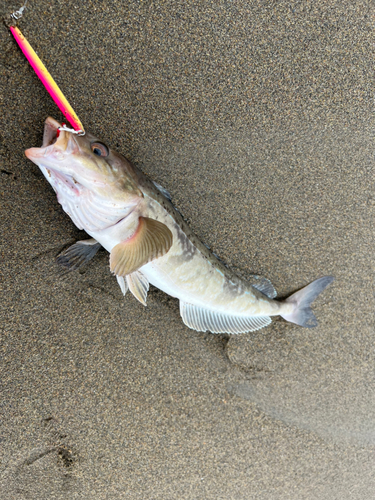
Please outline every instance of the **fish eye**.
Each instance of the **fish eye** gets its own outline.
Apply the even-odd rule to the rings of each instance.
[[[108,147],[104,144],[100,142],[95,142],[91,144],[91,149],[94,154],[98,156],[105,157],[106,157],[109,155],[109,151]]]

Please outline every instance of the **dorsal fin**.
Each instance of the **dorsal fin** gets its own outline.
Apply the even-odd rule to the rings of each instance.
[[[266,278],[259,276],[255,276],[254,274],[253,278],[257,279],[255,280],[257,281],[250,280],[251,285],[258,290],[270,298],[273,299],[277,296],[277,293],[274,287],[270,281]]]
[[[161,186],[161,185],[154,181],[152,181],[156,188],[170,201],[171,201],[171,195],[168,190]]]
[[[110,254],[110,268],[112,272],[119,276],[125,276],[132,273],[147,263],[166,254],[172,245],[173,241],[172,233],[166,225],[156,220],[139,216],[139,224],[137,229],[133,235],[128,239],[116,245],[112,250]]]
[[[266,326],[271,323],[271,318],[267,316],[247,316],[249,317],[231,315],[217,312],[196,306],[180,301],[180,314],[185,325],[194,330],[203,332],[208,331],[215,333],[223,333],[238,334],[257,330]]]

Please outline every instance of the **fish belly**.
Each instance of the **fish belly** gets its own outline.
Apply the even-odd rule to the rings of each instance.
[[[236,316],[255,316],[274,315],[278,314],[279,306],[278,302],[272,300],[256,292],[250,285],[239,279],[232,281],[203,256],[199,251],[191,258],[185,259],[183,254],[172,247],[169,254],[145,265],[140,270],[147,278],[151,284],[173,297],[177,298],[181,301],[202,308],[209,309],[213,311]]]
[[[184,303],[222,313],[237,316],[253,316],[276,315],[279,308],[279,303],[270,299],[257,291],[249,284],[234,275],[232,281],[229,277],[230,273],[225,273],[215,265],[216,258],[210,258],[205,251],[201,251],[190,239],[177,222],[173,215],[154,200],[148,198],[146,216],[154,218],[167,225],[173,234],[173,244],[167,254],[143,266],[140,270],[147,278],[149,282],[169,295],[177,298]]]

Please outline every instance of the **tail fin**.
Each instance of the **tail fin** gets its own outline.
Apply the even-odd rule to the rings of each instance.
[[[307,286],[292,295],[285,300],[285,304],[292,304],[295,306],[293,310],[287,314],[281,314],[282,317],[288,321],[304,327],[312,328],[318,325],[317,321],[310,307],[312,303],[318,296],[334,279],[332,276],[325,276],[316,280]]]

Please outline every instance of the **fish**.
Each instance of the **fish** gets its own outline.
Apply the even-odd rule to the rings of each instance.
[[[317,326],[317,321],[310,305],[333,280],[333,276],[322,276],[284,300],[276,300],[276,290],[267,278],[255,275],[249,280],[242,279],[232,271],[207,247],[194,234],[178,210],[173,206],[169,192],[149,178],[123,156],[90,133],[80,136],[61,129],[61,124],[50,116],[45,121],[42,146],[25,150],[26,157],[36,164],[56,193],[58,201],[77,227],[90,235],[89,239],[77,242],[62,253],[57,259],[59,263],[72,270],[80,268],[92,259],[101,247],[108,251],[110,271],[115,275],[124,296],[128,290],[145,306],[150,284],[179,300],[179,311],[185,326],[197,331],[224,334],[239,334],[258,330],[270,324],[272,316],[279,316],[292,323],[309,328]]]

